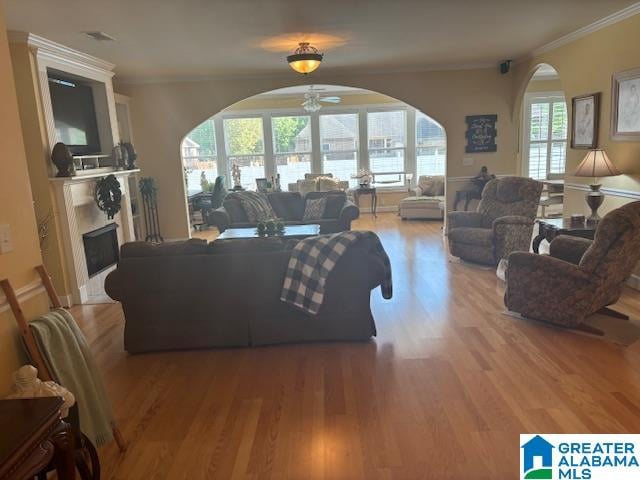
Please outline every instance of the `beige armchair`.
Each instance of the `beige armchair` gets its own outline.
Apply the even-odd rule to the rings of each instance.
[[[449,248],[452,255],[470,261],[490,265],[496,265],[514,251],[529,251],[534,223],[543,183],[524,177],[505,177],[488,181],[482,193],[482,197],[476,212],[449,212],[447,219]]]
[[[505,304],[508,309],[529,318],[549,322],[568,327],[575,327],[582,323],[587,316],[617,301],[622,293],[624,283],[640,259],[640,202],[633,202],[609,213],[600,221],[593,241],[576,237],[558,236],[550,244],[550,255],[539,255],[531,253],[518,252],[510,255],[506,274],[507,284],[505,295]]]

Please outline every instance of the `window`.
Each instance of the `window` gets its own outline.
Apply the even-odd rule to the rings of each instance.
[[[375,182],[383,182],[387,186],[402,186],[404,182],[405,163],[406,145],[406,113],[403,109],[396,111],[367,112],[368,153],[371,172],[375,174]]]
[[[322,173],[332,173],[334,177],[344,181],[349,181],[351,185],[356,185],[356,180],[350,177],[357,173],[358,167],[359,130],[357,113],[349,113],[345,114],[320,114],[320,142],[322,146]]]
[[[213,183],[218,175],[217,162],[217,152],[215,138],[214,120],[210,119],[201,124],[189,133],[182,143],[181,151],[185,176],[186,187],[188,196],[202,191],[205,182]]]
[[[527,101],[525,137],[525,146],[524,150],[527,160],[525,164],[527,169],[526,174],[532,178],[539,180],[562,176],[565,171],[567,136],[567,111],[564,97],[557,95],[552,96],[542,96],[532,97]]]
[[[280,117],[272,117],[273,146],[276,170],[280,177],[281,187],[286,190],[288,184],[303,178],[306,173],[311,173],[311,159],[312,145],[310,116],[282,116]]]
[[[256,190],[256,178],[265,178],[265,167],[263,125],[262,118],[258,117],[250,118],[228,118],[223,121],[224,129],[225,145],[229,169],[233,164],[237,164],[240,168],[241,174],[241,184],[245,189]]]
[[[416,156],[417,160],[416,171],[417,176],[424,175],[445,175],[446,171],[446,136],[443,128],[421,112],[416,112]]]

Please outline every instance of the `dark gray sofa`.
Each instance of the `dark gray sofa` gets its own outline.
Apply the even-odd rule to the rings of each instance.
[[[266,194],[269,201],[277,217],[283,219],[286,224],[300,224],[311,223],[320,225],[320,233],[335,233],[351,229],[351,222],[359,217],[359,208],[347,198],[345,192],[339,191],[330,192],[309,192],[303,197],[299,192],[274,192]],[[230,193],[225,199],[223,206],[209,213],[206,220],[209,225],[215,225],[221,233],[230,228],[254,227],[256,223],[250,223],[242,206],[234,193]],[[306,199],[314,199],[327,196],[327,206],[323,219],[306,222],[302,220],[304,212]]]
[[[225,243],[191,241],[158,246],[137,242],[123,245],[118,267],[107,276],[104,288],[110,297],[121,302],[125,316],[124,346],[131,353],[165,350],[230,347],[316,341],[364,341],[377,334],[370,306],[370,292],[383,282],[384,268],[379,258],[369,253],[369,247],[365,241],[349,250],[336,266],[326,284],[325,301],[318,315],[311,316],[280,300],[280,294],[290,254],[281,242],[248,242],[246,249],[234,249],[229,254]]]

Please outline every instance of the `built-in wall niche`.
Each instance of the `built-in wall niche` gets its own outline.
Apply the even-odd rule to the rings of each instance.
[[[111,154],[113,146],[113,139],[106,87],[105,83],[49,68],[47,72],[48,84],[57,140],[66,144],[74,157],[75,168],[78,172],[114,167],[114,161]]]

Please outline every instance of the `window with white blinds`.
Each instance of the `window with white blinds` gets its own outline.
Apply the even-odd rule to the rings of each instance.
[[[567,141],[567,111],[565,99],[560,95],[539,95],[527,97],[526,105],[524,154],[525,158],[525,174],[539,180],[564,176],[565,168]]]

